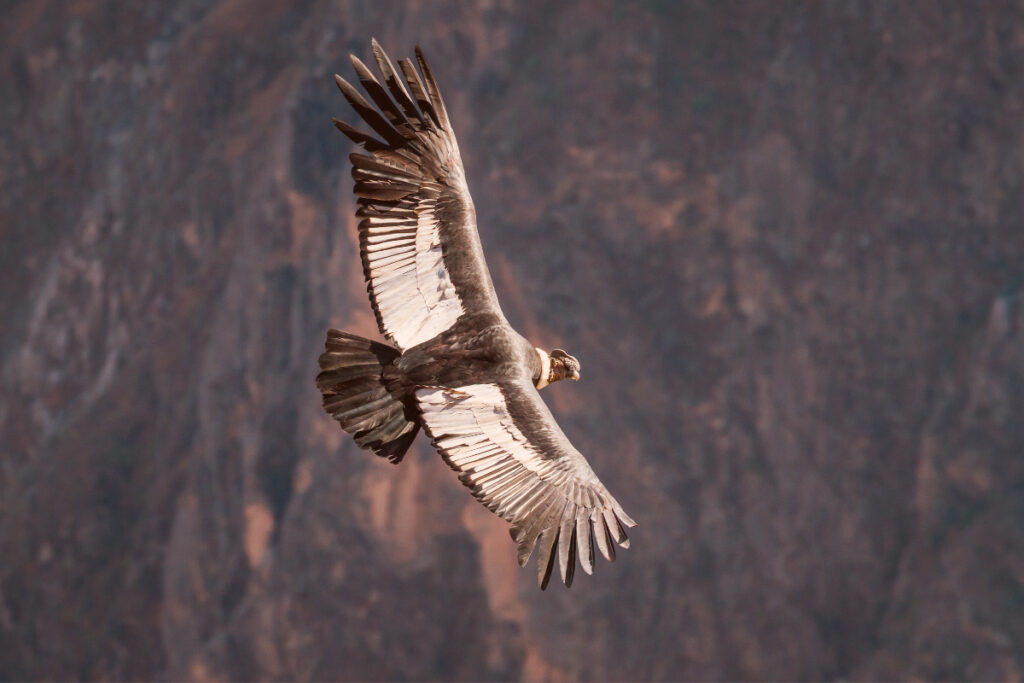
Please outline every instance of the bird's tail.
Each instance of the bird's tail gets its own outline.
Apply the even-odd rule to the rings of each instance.
[[[416,409],[412,388],[405,383],[402,373],[392,362],[401,355],[397,349],[331,328],[327,333],[326,350],[319,358],[320,372],[315,380],[322,394],[323,407],[348,433],[352,434],[360,447],[368,449],[396,464],[400,462],[418,432],[419,425],[416,419]]]

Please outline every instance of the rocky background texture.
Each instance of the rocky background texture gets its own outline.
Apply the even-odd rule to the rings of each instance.
[[[436,2],[212,0],[157,2],[26,0],[3,4],[0,29],[0,679],[406,680],[1022,679],[1024,663],[1024,2],[899,2]],[[347,141],[330,126],[332,114],[354,120],[331,81],[351,50],[367,59],[371,35],[399,58],[421,43],[440,78],[461,144],[491,271],[508,319],[541,347],[563,346],[582,360],[584,381],[544,392],[563,428],[638,523],[631,549],[572,586],[537,591],[533,571],[519,571],[504,524],[473,501],[423,439],[398,469],[359,451],[321,410],[313,379],[327,326],[377,337],[357,263]]]

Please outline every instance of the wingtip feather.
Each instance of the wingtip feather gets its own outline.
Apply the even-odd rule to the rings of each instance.
[[[443,129],[450,129],[450,122],[439,86],[434,76],[431,68],[419,46],[415,46],[415,54],[426,85],[426,91],[437,117],[437,123]]]
[[[619,518],[620,522],[630,528],[637,526],[637,522],[632,519],[623,509],[621,506],[616,503],[614,507],[616,516]]]
[[[349,57],[350,61],[358,76],[361,78],[373,79],[372,73],[359,57],[354,54],[350,54]]]
[[[540,534],[539,544],[540,548],[538,559],[538,583],[541,590],[545,590],[550,580],[553,571],[555,560],[555,551],[559,534],[559,527],[550,527]]]
[[[578,549],[578,555],[581,566],[587,575],[592,575],[593,571],[594,556],[590,521],[589,517],[581,513],[576,522],[576,537]]]
[[[593,522],[594,539],[599,550],[606,560],[613,562],[615,559],[615,547],[605,523],[604,519],[600,511],[595,511]]]
[[[611,538],[623,548],[628,548],[628,538],[617,516],[613,510],[605,509],[603,513],[606,528],[607,528]]]
[[[563,584],[567,587],[571,586],[573,579],[576,562],[576,548],[575,509],[573,514],[564,518],[559,534],[558,550],[559,558],[559,569]]]
[[[537,536],[530,539],[526,539],[520,534],[518,539],[513,531],[513,539],[517,544],[517,561],[521,569],[526,566],[532,554],[537,540]]]

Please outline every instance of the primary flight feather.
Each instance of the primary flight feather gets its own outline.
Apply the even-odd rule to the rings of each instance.
[[[616,544],[629,547],[625,527],[635,526],[560,429],[537,391],[554,381],[579,378],[579,361],[558,348],[549,353],[537,348],[511,328],[500,309],[478,237],[475,216],[455,136],[436,81],[420,49],[416,48],[416,64],[405,58],[396,68],[374,39],[372,49],[382,82],[356,56],[351,57],[359,82],[373,104],[345,79],[335,76],[339,89],[374,135],[335,119],[336,127],[370,154],[351,154],[358,207],[360,254],[370,300],[381,332],[394,347],[330,329],[317,380],[325,409],[362,446],[398,464],[422,426],[443,458],[481,503],[510,523],[521,567],[538,546],[538,583],[545,589],[557,562],[562,582],[571,585],[577,560],[587,574],[593,571],[594,545],[609,560],[614,560]]]

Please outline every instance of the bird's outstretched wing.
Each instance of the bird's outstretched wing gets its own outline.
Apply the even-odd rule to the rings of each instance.
[[[534,387],[528,381],[508,379],[493,383],[457,387],[425,387],[415,390],[425,428],[443,457],[479,501],[512,524],[511,533],[518,546],[519,566],[526,565],[535,545],[539,545],[538,582],[545,589],[553,570],[557,548],[558,564],[563,583],[571,585],[577,557],[586,573],[593,573],[593,541],[609,562],[615,559],[614,543],[628,548],[628,539],[623,527],[636,525],[597,478],[590,466],[564,435]]]
[[[415,52],[422,76],[408,58],[399,63],[403,79],[375,40],[371,45],[386,88],[355,55],[351,57],[359,80],[375,107],[339,75],[334,77],[345,98],[380,139],[336,119],[334,124],[353,141],[362,145],[373,155],[351,154],[358,204],[360,251],[369,295],[381,333],[403,350],[430,339],[452,326],[465,313],[490,313],[503,320],[477,234],[474,208],[467,186],[458,147],[437,83],[419,47]]]

